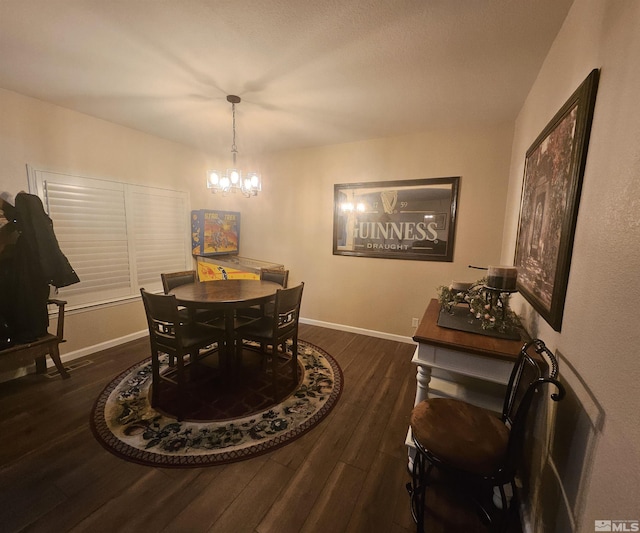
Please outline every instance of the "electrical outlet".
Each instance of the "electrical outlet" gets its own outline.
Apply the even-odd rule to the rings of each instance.
[[[412,327],[418,327],[419,323],[419,319],[417,318],[412,318]]]

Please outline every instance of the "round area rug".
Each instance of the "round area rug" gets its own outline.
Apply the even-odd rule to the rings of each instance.
[[[117,376],[97,398],[91,414],[91,428],[96,438],[107,450],[124,459],[145,465],[161,467],[198,467],[216,465],[242,460],[271,451],[292,441],[316,426],[336,404],[342,391],[343,379],[341,370],[337,363],[328,353],[305,341],[299,341],[298,360],[301,378],[296,389],[282,401],[263,410],[232,419],[205,421],[178,420],[164,411],[156,410],[150,406],[151,364],[150,358],[135,365]],[[169,364],[166,355],[161,361],[161,371]]]

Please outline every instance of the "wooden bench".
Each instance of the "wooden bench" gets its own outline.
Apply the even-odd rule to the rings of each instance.
[[[63,379],[71,377],[61,362],[59,348],[59,344],[65,342],[63,337],[64,327],[64,310],[67,302],[55,299],[49,299],[47,304],[54,304],[58,306],[58,317],[56,335],[49,333],[32,342],[15,345],[0,351],[0,371],[14,369],[26,366],[35,360],[37,374],[46,372],[46,354],[50,356]]]

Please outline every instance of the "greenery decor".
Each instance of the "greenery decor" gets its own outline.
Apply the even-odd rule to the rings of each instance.
[[[493,330],[502,333],[513,331],[520,326],[520,320],[517,314],[509,308],[509,293],[503,293],[493,290],[488,290],[485,285],[487,279],[483,278],[472,284],[468,290],[454,290],[453,285],[437,287],[438,299],[442,308],[451,314],[456,306],[467,305],[470,314],[480,322],[482,329]]]

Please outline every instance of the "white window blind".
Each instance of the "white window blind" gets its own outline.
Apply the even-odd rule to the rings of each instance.
[[[79,306],[119,300],[139,295],[139,288],[144,287],[149,290],[159,290],[161,286],[160,273],[191,269],[188,199],[186,192],[168,190],[42,171],[32,170],[30,174],[34,186],[54,224],[54,230],[61,249],[80,278],[80,283],[59,289],[59,297],[68,301],[70,306]]]
[[[149,288],[160,281],[160,273],[186,270],[185,258],[190,256],[190,236],[188,208],[185,195],[177,197],[175,192],[158,189],[132,186],[130,190],[132,210],[133,232],[135,251],[135,264],[138,286]]]

